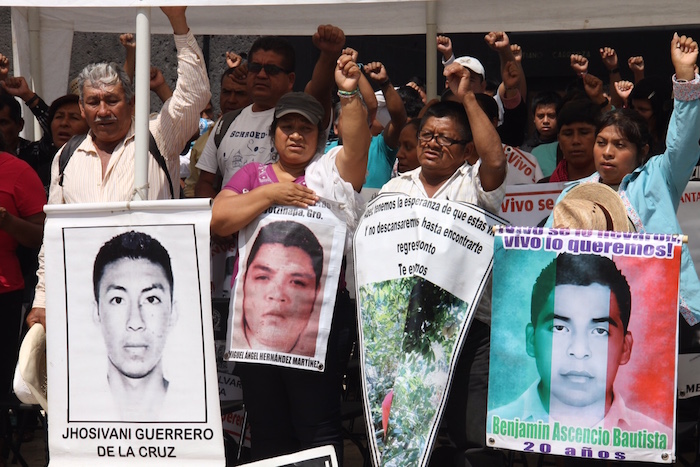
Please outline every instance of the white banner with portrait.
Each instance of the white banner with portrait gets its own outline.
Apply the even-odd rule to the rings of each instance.
[[[176,463],[224,466],[224,455],[213,338],[209,281],[209,226],[211,211],[206,200],[46,206],[45,253],[47,308],[48,401],[50,414],[49,445],[51,467],[108,465],[127,460],[133,465],[162,465]]]
[[[325,367],[327,346],[341,271],[346,235],[346,225],[341,211],[333,201],[319,200],[314,207],[302,208],[287,206],[272,206],[238,233],[239,255],[232,292],[226,360],[267,364],[323,372]]]
[[[492,225],[501,224],[503,220],[471,204],[412,197],[396,194],[382,194],[369,203],[355,234],[355,264],[359,319],[360,360],[363,378],[363,394],[370,450],[376,466],[423,466],[427,464],[446,403],[456,363],[490,272],[493,254]]]
[[[688,236],[688,247],[697,271],[700,263],[700,216],[697,215],[700,208],[700,181],[690,181],[687,185],[679,204],[677,212],[677,216],[682,229],[683,233]]]

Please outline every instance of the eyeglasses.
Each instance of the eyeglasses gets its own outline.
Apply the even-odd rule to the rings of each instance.
[[[248,62],[248,71],[254,74],[258,74],[263,69],[268,76],[274,76],[283,73],[291,73],[291,71],[288,71],[276,65],[272,64],[265,64],[265,65],[255,62]]]
[[[429,143],[434,139],[436,140],[437,144],[443,147],[447,147],[456,144],[466,144],[469,142],[466,140],[456,140],[441,134],[435,134],[428,132],[421,132],[418,136],[419,141],[425,145]]]

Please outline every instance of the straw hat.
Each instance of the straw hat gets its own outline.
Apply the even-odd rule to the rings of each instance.
[[[635,228],[628,218],[625,207],[618,193],[603,183],[583,183],[573,188],[554,206],[553,215],[553,228],[566,228],[605,231],[634,232]]]
[[[20,349],[14,385],[15,392],[18,398],[23,402],[29,404],[39,404],[45,410],[47,410],[47,373],[46,350],[46,336],[45,331],[42,325],[37,323],[32,326],[24,337]],[[19,373],[19,381],[17,381],[17,373]]]

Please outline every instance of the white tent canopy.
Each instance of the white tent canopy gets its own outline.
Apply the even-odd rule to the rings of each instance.
[[[636,0],[621,2],[606,0],[491,0],[485,1],[459,0],[190,0],[183,2],[168,0],[22,0],[14,1],[0,0],[0,5],[12,6],[13,37],[15,73],[29,78],[41,70],[34,82],[48,102],[66,92],[73,31],[121,33],[134,30],[137,8],[189,4],[187,15],[190,26],[196,34],[246,35],[250,34],[311,35],[319,24],[330,23],[341,27],[349,35],[404,34],[431,34],[435,30],[448,33],[463,32],[484,32],[492,30],[519,31],[546,31],[665,26],[688,24],[700,18],[700,3],[696,0],[676,0],[672,2],[653,0]],[[165,16],[155,10],[151,16],[151,32],[156,33],[171,33]],[[38,42],[31,53],[30,36],[32,31]],[[30,66],[30,57],[34,59],[34,66]]]
[[[195,34],[248,35],[310,35],[319,24],[333,24],[342,28],[347,35],[407,34],[426,34],[426,72],[428,97],[435,96],[437,59],[434,38],[437,32],[534,31],[576,30],[683,25],[700,17],[700,2],[696,0],[676,0],[669,2],[654,0],[634,0],[623,2],[604,0],[483,0],[479,2],[472,0],[189,0],[185,2],[169,0],[101,0],[98,8],[93,0],[0,0],[0,6],[12,6],[13,59],[15,75],[22,75],[32,83],[35,90],[48,102],[65,93],[67,87],[73,31],[119,33],[136,29],[138,34],[170,33],[169,22],[159,11],[150,16],[150,8],[167,5],[188,5],[188,23]],[[148,89],[148,65],[150,61],[150,40],[138,40],[136,56],[136,187],[144,186],[146,179],[149,94]]]

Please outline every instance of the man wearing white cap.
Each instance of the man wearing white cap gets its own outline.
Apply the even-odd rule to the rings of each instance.
[[[499,114],[498,131],[503,143],[515,147],[520,146],[524,140],[524,131],[527,121],[527,107],[523,97],[527,92],[523,71],[518,58],[514,55],[513,48],[520,51],[519,47],[515,45],[511,46],[508,36],[504,31],[488,32],[484,38],[489,47],[499,54],[502,80],[494,97],[498,105]],[[484,93],[486,89],[486,83],[485,68],[479,60],[470,56],[454,57],[451,40],[446,36],[437,36],[437,50],[443,54],[442,64],[446,66],[455,62],[470,70],[471,74],[472,92],[477,93]]]
[[[437,36],[437,50],[443,54],[442,64],[445,66],[455,62],[470,70],[470,80],[472,92],[476,94],[485,92],[486,84],[485,70],[481,62],[477,59],[470,56],[466,56],[455,58],[452,48],[451,40],[446,36]]]

